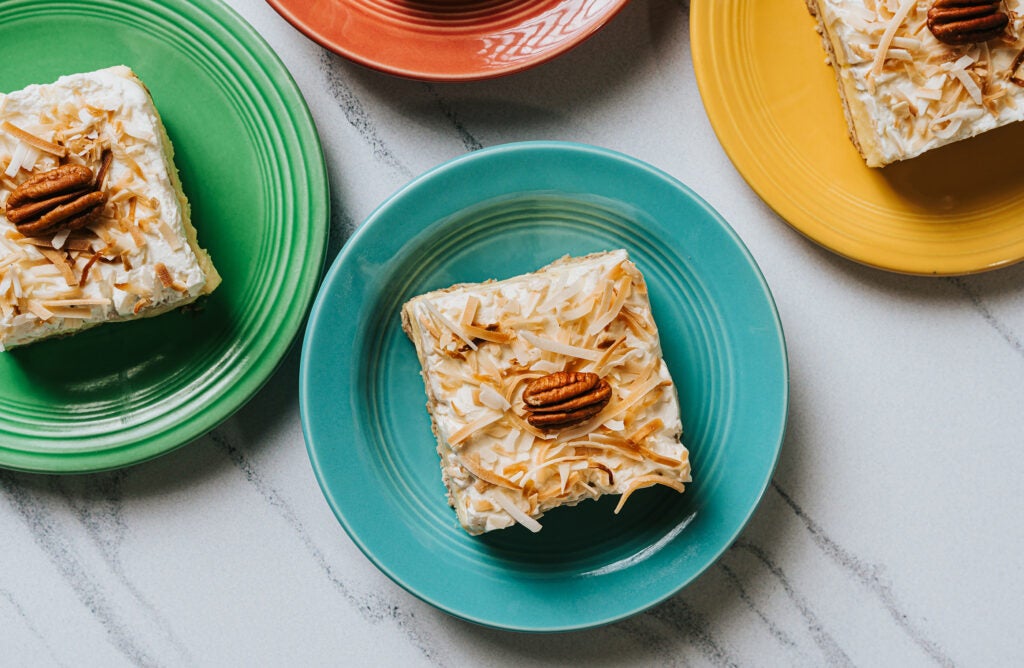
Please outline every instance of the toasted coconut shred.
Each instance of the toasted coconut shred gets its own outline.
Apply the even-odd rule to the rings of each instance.
[[[622,494],[616,513],[633,493],[646,486],[661,485],[682,492],[690,479],[689,453],[679,440],[682,430],[674,384],[664,363],[642,276],[622,250],[573,259],[563,258],[537,272],[501,281],[458,286],[413,298],[403,308],[403,323],[420,355],[448,498],[465,530],[474,535],[519,523],[531,531],[541,530],[539,519],[547,510],[610,494]],[[526,422],[522,392],[530,380],[564,369],[597,371],[613,388],[613,397],[602,411],[588,420],[553,430],[535,428]]]

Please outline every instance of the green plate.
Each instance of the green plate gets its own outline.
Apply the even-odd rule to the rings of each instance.
[[[116,468],[155,457],[202,435],[241,407],[272,374],[294,339],[313,296],[325,255],[329,210],[328,182],[319,140],[304,100],[284,66],[259,35],[228,7],[211,0],[81,0],[71,1],[5,0],[0,6],[0,42],[11,66],[0,69],[0,91],[53,81],[60,75],[123,64],[132,68],[148,86],[171,137],[201,245],[209,249],[224,282],[197,312],[174,312],[143,321],[102,326],[67,339],[47,341],[0,354],[0,467],[43,472],[82,472]]]
[[[781,446],[788,408],[788,375],[784,338],[771,295],[753,259],[727,223],[682,183],[634,158],[592,147],[555,141],[504,145],[468,154],[428,172],[394,195],[371,215],[336,259],[314,304],[304,342],[300,376],[300,408],[311,462],[327,500],[350,537],[383,572],[416,596],[454,615],[488,626],[525,631],[554,631],[585,628],[622,619],[669,597],[706,569],[735,539],[768,485]],[[694,481],[683,495],[661,488],[639,491],[616,516],[617,496],[547,512],[537,535],[517,526],[474,538],[462,531],[447,504],[415,349],[400,329],[400,306],[411,296],[460,282],[509,277],[534,270],[564,254],[578,255],[624,247],[645,275],[666,361],[679,391],[685,443],[690,447]]]

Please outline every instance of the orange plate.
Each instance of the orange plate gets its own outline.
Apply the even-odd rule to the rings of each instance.
[[[801,0],[693,0],[691,7],[691,46],[697,80],[708,116],[727,154],[748,183],[783,219],[812,240],[848,258],[875,267],[908,274],[955,275],[991,270],[1024,259],[1024,171],[1021,167],[1020,147],[1024,146],[1024,124],[1010,125],[882,169],[868,169],[848,138],[836,84],[812,18]]]
[[[626,0],[268,0],[270,5],[304,34],[325,47],[360,64],[385,72],[410,78],[437,81],[464,81],[491,78],[532,67],[565,52],[594,33],[626,4]]]

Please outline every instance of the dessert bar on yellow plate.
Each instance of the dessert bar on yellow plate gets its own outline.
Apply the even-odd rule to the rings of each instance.
[[[956,275],[992,270],[1024,259],[1024,233],[1020,213],[1024,204],[1024,189],[1017,152],[1011,149],[1024,141],[1024,123],[1013,123],[878,169],[869,168],[848,137],[848,127],[836,90],[834,69],[827,64],[815,20],[801,0],[691,0],[691,43],[695,74],[708,117],[728,157],[753,190],[788,223],[810,239],[843,256],[877,268],[920,275]]]
[[[579,258],[563,258],[535,272],[499,281],[458,285],[412,298],[402,309],[402,326],[414,343],[421,365],[444,481],[461,525],[472,535],[521,523],[533,532],[541,529],[537,519],[550,509],[610,494],[621,494],[619,508],[635,490],[657,484],[683,491],[691,476],[687,449],[679,442],[682,429],[675,387],[665,364],[643,277],[623,249]]]
[[[214,290],[221,280],[206,252],[199,247],[173,158],[173,149],[147,89],[128,67],[119,66],[93,72],[63,76],[51,84],[32,85],[0,97],[0,232],[0,350],[76,332],[99,324],[157,315],[189,303]]]
[[[851,138],[869,166],[880,167],[1024,119],[1024,74],[1021,70],[1024,53],[1024,2],[1018,0],[807,0],[835,72]]]

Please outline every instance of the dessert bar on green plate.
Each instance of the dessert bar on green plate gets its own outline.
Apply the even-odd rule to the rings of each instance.
[[[201,436],[242,406],[267,380],[293,342],[315,292],[325,252],[329,212],[328,184],[319,138],[300,92],[280,60],[250,26],[218,0],[69,0],[59,3],[12,0],[0,4],[0,38],[9,52],[19,54],[18,66],[0,70],[0,91],[14,91],[34,83],[49,83],[63,75],[123,64],[131,67],[148,86],[175,149],[175,157],[201,244],[209,250],[224,283],[191,311],[177,311],[141,321],[104,325],[68,338],[44,341],[0,354],[0,467],[41,472],[86,472],[120,467],[155,457]]]

